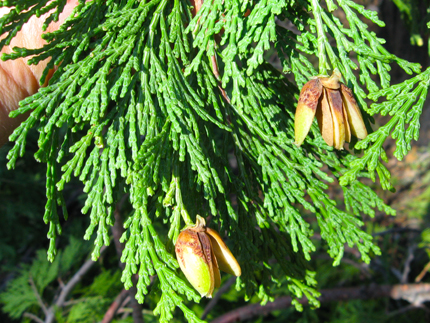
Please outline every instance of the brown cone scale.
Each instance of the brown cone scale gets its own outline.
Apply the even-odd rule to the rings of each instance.
[[[343,147],[345,140],[345,127],[344,120],[341,94],[336,90],[326,89],[329,104],[332,118],[333,122],[333,146],[340,151]]]
[[[296,111],[295,126],[295,144],[299,146],[302,144],[306,136],[309,131],[318,106],[319,96],[320,98],[323,88],[323,87],[319,79],[317,78],[306,83],[303,87],[300,94],[299,100]]]
[[[341,76],[339,71],[335,69],[331,77],[318,77],[311,80],[304,85],[301,91],[295,115],[295,143],[298,147],[303,143],[309,131],[315,116],[316,116],[321,134],[325,142],[336,149],[342,150],[345,142],[350,142],[352,135],[363,140],[367,135],[367,131],[359,108],[351,90],[340,82]]]

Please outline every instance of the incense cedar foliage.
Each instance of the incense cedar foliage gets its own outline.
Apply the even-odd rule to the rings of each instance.
[[[340,263],[346,246],[359,248],[363,262],[369,262],[371,255],[381,252],[363,229],[362,215],[374,216],[376,209],[394,215],[370,187],[360,182],[361,177],[378,178],[383,189],[392,190],[383,143],[390,136],[396,140],[395,158],[401,159],[408,153],[411,141],[418,139],[419,119],[428,90],[430,70],[421,71],[420,65],[406,61],[387,52],[383,47],[384,41],[368,30],[363,18],[384,27],[377,14],[350,0],[326,1],[326,6],[315,0],[303,1],[271,0],[253,1],[221,0],[205,1],[194,17],[190,2],[183,0],[115,1],[94,0],[80,3],[58,31],[43,35],[49,43],[41,49],[16,48],[2,59],[13,59],[32,55],[31,64],[51,57],[50,62],[40,82],[44,83],[49,69],[58,66],[48,86],[21,102],[14,116],[31,111],[30,117],[18,127],[10,138],[15,144],[8,154],[10,169],[25,151],[27,133],[32,127],[40,131],[36,160],[46,164],[46,207],[43,219],[49,226],[48,260],[54,261],[56,253],[56,238],[61,232],[58,209],[68,218],[62,191],[73,175],[80,179],[87,194],[83,211],[92,220],[83,238],[95,236],[92,257],[97,260],[102,246],[110,243],[109,227],[114,223],[113,211],[118,200],[126,193],[133,210],[124,223],[125,233],[120,240],[126,244],[121,260],[126,264],[121,279],[127,289],[132,286],[132,274],[138,274],[136,299],[141,303],[150,289],[160,295],[155,311],[161,322],[170,321],[174,308],[179,307],[189,322],[201,321],[186,304],[201,298],[181,273],[172,247],[184,225],[190,225],[198,214],[212,217],[211,225],[228,238],[228,243],[242,269],[242,276],[237,279],[236,288],[244,291],[247,300],[256,294],[263,304],[272,299],[271,290],[282,281],[286,282],[297,309],[302,307],[295,299],[305,296],[313,306],[318,307],[318,292],[313,270],[308,264],[314,250],[310,222],[316,222],[334,266]],[[349,150],[337,151],[325,143],[315,121],[301,148],[294,145],[294,115],[300,88],[315,75],[328,76],[336,68],[342,73],[343,81],[354,93],[369,134],[364,140],[351,142]],[[0,46],[7,45],[24,23],[32,16],[52,11],[45,24],[57,19],[67,0],[41,1],[0,1],[1,6],[15,6],[14,10],[0,19],[1,33],[7,36],[0,41]],[[390,84],[390,64],[397,64],[412,77],[399,84]],[[345,202],[339,206],[328,194],[329,183],[342,186]],[[275,49],[282,66],[281,72],[265,61],[265,52]],[[374,114],[391,115],[390,121],[378,128],[370,126]],[[332,13],[336,10],[344,11],[346,25]],[[168,235],[158,234],[155,224],[165,226]],[[292,27],[285,29],[281,21],[289,21]],[[150,277],[154,275],[158,277],[151,286]],[[295,82],[287,81],[286,74],[291,75]],[[377,102],[369,106],[367,98]],[[317,62],[318,70],[310,62]]]

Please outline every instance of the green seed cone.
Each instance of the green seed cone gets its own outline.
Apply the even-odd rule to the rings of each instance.
[[[199,238],[199,233],[188,229],[183,231],[182,231],[178,237],[175,247],[176,255],[181,269],[188,280],[191,284],[202,296],[208,297],[212,297],[214,286],[214,277],[211,256],[207,257],[205,251],[209,250],[209,256],[211,251],[210,242],[209,243],[209,247],[203,248]]]
[[[176,256],[181,269],[188,280],[195,289],[204,297],[212,298],[214,287],[219,287],[221,280],[219,269],[237,276],[241,276],[241,269],[237,261],[216,231],[205,227],[205,220],[201,217],[197,215],[196,225],[183,230],[179,235],[175,247]]]

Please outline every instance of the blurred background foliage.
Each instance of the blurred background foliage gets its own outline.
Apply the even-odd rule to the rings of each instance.
[[[24,322],[37,321],[36,317],[44,317],[43,312],[52,307],[56,322],[100,322],[116,299],[121,299],[121,304],[111,322],[133,322],[132,311],[132,302],[129,297],[120,297],[124,292],[120,281],[121,269],[115,246],[111,244],[96,263],[87,270],[70,292],[61,307],[55,306],[59,296],[59,288],[70,282],[87,262],[93,241],[82,241],[82,230],[88,226],[89,219],[80,213],[83,203],[82,187],[77,181],[70,184],[65,193],[70,220],[63,223],[63,235],[57,240],[59,253],[51,265],[46,259],[46,250],[48,246],[47,229],[42,219],[45,202],[45,166],[36,162],[30,152],[19,160],[14,172],[6,170],[6,154],[12,146],[8,145],[0,149],[0,302],[2,307],[0,322]],[[366,219],[366,231],[373,235],[382,252],[381,256],[373,258],[369,265],[364,263],[356,249],[348,249],[339,267],[334,267],[325,250],[327,246],[318,242],[318,234],[313,237],[318,248],[310,264],[316,269],[320,289],[369,285],[392,285],[401,283],[430,282],[430,146],[430,122],[423,121],[419,139],[403,162],[391,159],[388,167],[392,172],[396,193],[378,191],[387,203],[398,210],[396,218],[378,214],[372,219]],[[424,305],[416,306],[407,301],[381,298],[377,299],[323,302],[320,308],[315,310],[305,306],[303,312],[298,312],[292,307],[274,311],[264,317],[256,315],[249,322],[394,322],[430,322],[430,309]],[[369,8],[377,11],[387,27],[381,29],[375,25],[369,25],[381,37],[387,40],[386,47],[392,53],[404,59],[422,64],[423,70],[429,66],[430,45],[427,24],[430,19],[430,0],[364,0],[359,2]],[[229,311],[248,305],[244,300],[244,292],[238,292],[231,288],[225,291],[221,288],[221,297],[215,302],[205,299],[198,304],[189,303],[190,308],[209,321]],[[159,299],[151,292],[146,298],[143,310],[144,322],[157,322],[157,317],[148,308],[154,308]],[[407,77],[400,69],[393,66],[392,83],[399,83]],[[28,151],[37,151],[37,133],[32,133],[28,138]],[[271,292],[276,296],[282,296],[288,293],[286,285],[279,281],[277,289]],[[118,213],[125,218],[130,206],[125,201]],[[173,322],[185,322],[180,311],[176,310]],[[430,109],[427,101],[422,120],[429,120]],[[333,187],[332,195],[341,199],[341,188]],[[234,279],[223,275],[223,283],[230,286]],[[278,63],[269,56],[265,58],[276,67]],[[394,145],[388,141],[385,148],[389,151]],[[384,123],[383,116],[376,123]],[[13,225],[18,220],[20,227]]]

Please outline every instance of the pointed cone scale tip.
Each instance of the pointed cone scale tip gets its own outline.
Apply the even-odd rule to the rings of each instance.
[[[333,141],[334,145],[333,145],[335,149],[342,150],[345,140],[345,129],[343,113],[343,104],[341,95],[339,91],[335,90],[326,89],[329,104],[332,118],[333,122],[333,134],[334,132]]]
[[[206,232],[211,239],[213,250],[220,270],[231,274],[237,276],[241,276],[241,270],[240,266],[235,258],[227,246],[216,231],[209,228],[208,227]]]
[[[298,147],[303,143],[309,131],[312,124],[323,88],[320,81],[318,78],[311,80],[304,85],[301,91],[295,115],[295,143]]]
[[[341,88],[341,92],[344,105],[347,116],[348,121],[350,128],[352,136],[353,135],[359,139],[363,139],[367,137],[367,130],[364,123],[361,112],[354,97],[352,92],[349,88],[342,84]]]

